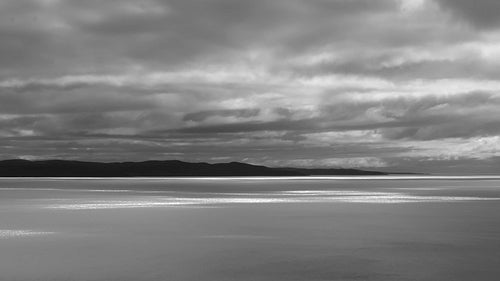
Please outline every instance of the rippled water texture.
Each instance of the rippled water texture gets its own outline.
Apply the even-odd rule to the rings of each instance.
[[[500,180],[495,178],[481,179],[468,178],[452,179],[407,179],[386,178],[300,178],[146,179],[0,179],[0,280],[382,280],[500,280]]]

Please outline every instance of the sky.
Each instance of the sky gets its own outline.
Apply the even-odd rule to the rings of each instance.
[[[498,173],[500,169],[500,0],[104,0],[1,0],[0,8],[0,159],[68,159],[110,162],[173,159],[197,162],[225,162],[236,161],[273,166],[352,168],[433,173]]]

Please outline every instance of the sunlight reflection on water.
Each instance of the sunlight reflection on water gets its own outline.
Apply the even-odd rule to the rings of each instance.
[[[279,281],[284,280],[326,280],[421,281],[441,280],[452,281],[487,280],[500,275],[498,267],[500,180],[486,180],[272,180],[221,179],[207,181],[200,179],[134,179],[68,180],[0,179],[0,280],[73,280],[77,281],[136,280],[211,280],[216,281],[243,280]]]
[[[43,236],[48,235],[55,234],[55,232],[35,231],[31,230],[12,230],[0,229],[0,239],[7,238],[29,237],[34,236]]]
[[[445,196],[413,195],[405,193],[387,192],[371,192],[340,190],[297,190],[293,191],[288,191],[264,193],[245,193],[241,194],[233,193],[227,194],[221,193],[203,194],[207,197],[173,197],[161,196],[136,198],[133,200],[90,200],[82,199],[77,201],[61,202],[44,206],[44,208],[53,209],[78,210],[106,209],[125,208],[144,208],[167,207],[196,205],[201,206],[208,205],[231,204],[258,204],[293,203],[360,203],[383,204],[410,203],[451,202],[476,201],[491,201],[500,199],[495,197],[491,198],[472,196]]]

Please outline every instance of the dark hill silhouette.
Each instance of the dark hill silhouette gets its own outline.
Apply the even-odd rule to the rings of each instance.
[[[382,172],[367,171],[352,169],[313,169],[291,168],[273,168],[236,162],[211,164],[207,163],[192,163],[175,160],[161,161],[127,162],[118,162],[110,163],[56,160],[33,161],[25,160],[4,160],[0,162],[0,177],[138,177],[142,176],[161,177],[184,177],[207,176],[298,176],[321,175],[386,175]]]

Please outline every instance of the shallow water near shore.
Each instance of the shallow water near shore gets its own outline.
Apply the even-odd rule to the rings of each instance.
[[[191,179],[138,178],[118,179],[31,179],[11,178],[0,179],[0,280],[251,280],[498,280],[500,273],[500,179],[491,178],[485,179],[409,179],[375,178],[219,178]]]

